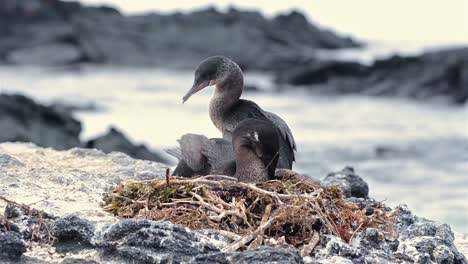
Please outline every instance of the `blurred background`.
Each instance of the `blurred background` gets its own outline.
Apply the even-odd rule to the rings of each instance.
[[[350,165],[369,183],[371,196],[390,205],[405,203],[418,215],[448,223],[458,232],[468,233],[468,25],[468,2],[463,0],[441,1],[379,1],[371,0],[349,1],[328,0],[316,1],[216,1],[84,0],[80,2],[49,0],[0,0],[0,141],[24,141],[58,149],[67,149],[78,146],[98,148],[105,151],[122,151],[134,157],[164,162],[172,167],[176,161],[162,151],[175,145],[180,135],[190,132],[215,137],[221,136],[208,117],[208,104],[212,91],[207,88],[183,106],[180,100],[193,83],[193,70],[202,59],[212,55],[223,55],[234,59],[245,71],[246,85],[243,97],[280,116],[289,124],[298,143],[297,161],[294,169],[315,179],[322,179],[328,173]]]

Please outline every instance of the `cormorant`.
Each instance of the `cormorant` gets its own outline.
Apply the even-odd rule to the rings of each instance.
[[[194,94],[208,86],[215,85],[215,89],[209,105],[209,111],[210,117],[215,126],[221,131],[224,139],[231,140],[233,132],[239,123],[247,118],[251,118],[269,122],[275,127],[279,137],[280,151],[278,165],[279,168],[291,169],[295,158],[296,143],[291,131],[285,121],[273,113],[262,110],[258,105],[251,101],[240,99],[243,89],[243,74],[241,69],[234,61],[222,56],[213,56],[202,61],[197,68],[195,74],[194,82],[192,87],[183,98],[184,103]]]
[[[239,123],[239,124],[233,132],[233,138],[231,143],[223,139],[216,138],[210,139],[202,135],[186,134],[179,140],[180,148],[167,151],[172,155],[178,157],[179,163],[172,175],[187,177],[198,175],[219,174],[237,177],[240,181],[251,182],[259,182],[274,178],[277,165],[279,158],[279,139],[275,128],[270,122],[253,119],[246,119]]]

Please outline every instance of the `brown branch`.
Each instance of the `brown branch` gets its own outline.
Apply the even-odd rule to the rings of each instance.
[[[273,216],[270,217],[268,221],[261,225],[254,231],[244,236],[240,239],[233,243],[227,246],[220,251],[224,252],[233,252],[244,246],[248,243],[254,239],[259,235],[264,233],[264,231],[270,227],[277,218],[278,217],[278,213],[280,209],[278,209],[274,212]]]

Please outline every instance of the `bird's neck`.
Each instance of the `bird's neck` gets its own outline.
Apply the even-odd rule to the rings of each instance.
[[[210,118],[216,127],[222,132],[224,131],[223,126],[223,122],[225,114],[238,102],[242,93],[243,89],[243,79],[242,74],[239,70],[239,72],[234,72],[231,74],[223,81],[217,84],[210,102],[209,109]]]
[[[236,171],[235,176],[239,181],[246,182],[260,182],[267,181],[269,177],[268,178],[268,173],[264,166],[263,162],[259,158],[254,155],[250,157],[244,156],[240,158],[236,158]]]

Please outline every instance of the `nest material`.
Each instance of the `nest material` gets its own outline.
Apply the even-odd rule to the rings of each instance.
[[[246,248],[253,248],[263,245],[300,248],[302,255],[310,255],[319,240],[319,234],[332,234],[348,242],[351,241],[356,232],[370,227],[379,228],[389,236],[394,213],[380,203],[375,203],[364,208],[343,198],[341,190],[337,186],[325,187],[298,175],[289,173],[290,175],[281,179],[255,184],[239,182],[234,178],[220,175],[210,175],[191,179],[166,176],[165,180],[133,181],[118,185],[109,193],[104,195],[103,207],[107,211],[124,218],[141,218],[167,221],[196,230],[213,230],[234,241],[222,251],[230,252]]]
[[[28,220],[26,221],[28,228],[29,236],[29,240],[33,242],[37,242],[41,244],[45,244],[52,245],[57,239],[52,235],[49,222],[52,220],[56,219],[56,217],[45,212],[34,208],[29,205],[18,203],[3,196],[0,196],[0,201],[6,202],[8,206],[11,206],[21,211],[21,217]],[[13,211],[15,209],[11,209],[10,211],[5,210],[5,215],[1,215],[1,224],[7,228],[7,230],[11,231],[11,227],[9,221],[6,219],[11,219],[17,217]]]

